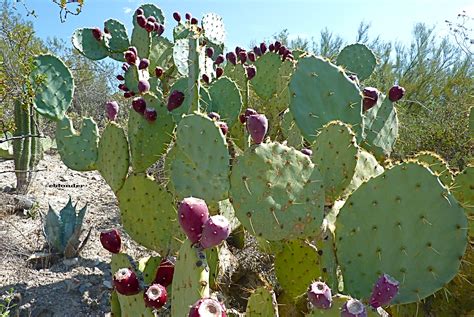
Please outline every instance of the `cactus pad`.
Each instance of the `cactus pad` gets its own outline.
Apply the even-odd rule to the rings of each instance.
[[[456,198],[461,204],[464,208],[469,218],[469,232],[470,236],[474,236],[474,172],[474,166],[471,165],[466,167],[463,171],[456,175],[454,183],[451,189],[453,194]]]
[[[180,199],[191,196],[198,197],[205,200],[208,204],[215,203],[228,197],[229,184],[229,162],[230,158],[227,147],[226,141],[220,129],[217,124],[206,116],[199,114],[191,114],[182,118],[178,125],[177,129],[174,158],[171,162],[171,179],[177,195]]]
[[[96,123],[90,118],[84,118],[82,122],[82,127],[80,133],[76,132],[72,125],[72,121],[66,116],[56,124],[56,139],[58,150],[62,160],[66,166],[74,170],[81,171],[88,171],[96,169],[96,163],[98,155],[99,132]]]
[[[313,235],[318,231],[322,223],[324,200],[324,188],[321,175],[311,162],[309,157],[294,149],[277,143],[267,143],[250,147],[243,155],[238,157],[234,164],[231,176],[231,194],[236,215],[245,228],[253,235],[271,240],[291,239]]]
[[[383,173],[384,169],[377,161],[373,155],[366,151],[361,148],[360,147],[357,155],[358,157],[354,175],[350,183],[345,190],[345,194],[350,194],[355,190],[363,183],[367,181],[371,178],[375,177]]]
[[[215,44],[220,45],[224,43],[226,36],[224,24],[222,18],[216,14],[212,13],[207,13],[209,14],[204,15],[201,22],[202,23],[202,27],[204,31],[204,36],[210,41]]]
[[[359,80],[364,80],[370,77],[375,68],[376,64],[376,58],[374,54],[368,47],[363,44],[358,43],[344,47],[337,57],[337,64],[343,67],[351,72],[356,74]]]
[[[173,47],[173,57],[174,63],[176,66],[180,74],[184,76],[188,76],[189,74],[189,68],[188,61],[190,48],[189,47],[191,39],[183,38],[185,39],[180,39],[176,40],[175,44]]]
[[[211,100],[211,104],[207,107],[206,111],[209,112],[213,111],[219,113],[221,117],[221,120],[226,122],[229,128],[232,127],[237,120],[241,111],[242,104],[242,100],[239,89],[235,82],[227,77],[220,77],[217,81],[213,82],[209,89],[209,92]]]
[[[129,151],[127,139],[124,130],[112,121],[107,126],[102,135],[99,144],[98,151],[97,168],[114,192],[117,192],[122,186],[128,173],[129,165]]]
[[[400,293],[393,299],[394,304],[416,302],[432,294],[442,287],[456,275],[467,244],[467,220],[463,210],[456,200],[429,170],[415,162],[411,162],[396,166],[359,187],[349,198],[338,214],[336,232],[337,257],[343,274],[345,291],[358,298],[369,298],[373,284],[382,273],[389,274],[400,282]]]
[[[142,272],[143,278],[144,283],[148,285],[152,283],[155,279],[156,277],[156,273],[160,265],[162,258],[159,256],[146,256],[148,257],[141,258],[138,262],[138,267],[141,272]]]
[[[312,56],[301,58],[298,63],[295,71],[291,78],[289,87],[291,96],[290,107],[295,120],[303,135],[309,141],[313,141],[319,129],[329,122],[335,120],[340,120],[345,123],[351,125],[359,141],[362,129],[361,106],[361,95],[357,87],[345,74],[340,68],[332,64],[328,61],[318,57]]]
[[[138,57],[136,58],[148,58],[150,53],[151,46],[152,40],[152,35],[143,28],[139,27],[134,27],[131,38],[131,45],[135,47],[136,48],[138,53]]]
[[[442,183],[446,186],[450,186],[454,181],[454,177],[450,171],[446,161],[442,157],[435,153],[427,151],[418,152],[414,157],[417,161],[424,164],[437,176],[438,176]]]
[[[126,180],[123,186],[117,194],[121,213],[121,218],[124,228],[130,236],[134,240],[148,248],[164,254],[168,251],[175,252],[179,247],[179,241],[182,241],[183,235],[177,220],[177,215],[172,197],[165,189],[151,179],[143,175],[132,174]]]
[[[153,72],[157,66],[162,67],[165,71],[173,66],[173,61],[172,57],[173,45],[169,40],[163,37],[153,37],[149,57],[150,63],[149,68],[150,72]]]
[[[66,112],[71,103],[74,92],[74,80],[68,67],[58,58],[52,55],[40,55],[34,58],[33,63],[35,67],[29,77],[34,80],[38,76],[45,76],[44,80],[37,87],[33,86],[36,93],[34,99],[34,106],[37,112],[50,119],[56,121],[63,119]]]
[[[104,22],[104,29],[107,29],[109,34],[106,38],[106,46],[110,53],[117,53],[121,54],[123,60],[123,53],[127,50],[130,45],[126,28],[121,22],[114,19],[109,19]]]
[[[277,54],[273,53],[268,53],[258,58],[254,64],[257,68],[257,72],[256,76],[252,79],[251,84],[254,89],[255,93],[261,98],[265,100],[269,100],[273,95],[277,93],[277,82],[279,78],[279,74],[280,66],[282,65],[281,56]]]
[[[280,128],[284,138],[287,140],[287,145],[299,149],[302,147],[304,141],[300,131],[296,125],[296,123],[293,118],[292,112],[288,109],[284,111],[280,124]]]
[[[93,60],[99,60],[103,59],[107,57],[109,53],[105,44],[104,40],[100,41],[95,39],[92,33],[92,28],[81,28],[76,30],[73,34],[72,39],[72,43],[75,48],[83,55],[87,58]]]
[[[274,292],[264,287],[259,287],[253,292],[248,300],[245,316],[250,317],[267,317],[269,316],[278,317],[278,311],[277,304]]]

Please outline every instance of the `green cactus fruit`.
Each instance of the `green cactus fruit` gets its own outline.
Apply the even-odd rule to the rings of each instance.
[[[336,248],[337,258],[343,274],[345,292],[359,298],[369,298],[373,284],[382,273],[388,274],[400,282],[400,293],[393,299],[393,304],[416,302],[432,294],[441,288],[456,275],[467,244],[467,220],[462,208],[432,172],[416,162],[410,162],[393,167],[360,186],[348,199],[338,214],[336,230]]]
[[[343,196],[347,196],[358,188],[362,183],[367,182],[371,178],[375,177],[383,173],[384,169],[377,161],[373,155],[361,148],[360,147],[357,156],[358,157],[355,172],[350,183],[346,188],[344,192]]]
[[[321,175],[309,158],[309,157],[294,149],[277,143],[265,143],[248,148],[242,156],[237,157],[231,176],[231,193],[232,201],[237,217],[246,229],[253,235],[270,240],[292,239],[314,235],[319,229],[322,223],[324,200],[324,188]]]
[[[98,150],[97,168],[114,192],[117,192],[122,186],[125,181],[129,167],[129,151],[127,139],[124,130],[114,122],[109,122],[100,139]]]
[[[286,109],[283,114],[280,124],[280,128],[283,135],[287,142],[287,145],[293,147],[297,149],[302,149],[304,139],[303,138],[300,131],[296,125],[296,123],[293,118],[293,116],[290,110]]]
[[[283,244],[282,250],[275,255],[275,271],[279,284],[284,290],[286,294],[294,298],[298,297],[307,291],[308,285],[310,285],[313,280],[316,280],[322,276],[321,263],[320,256],[316,247],[302,240],[292,240]]]
[[[339,120],[350,125],[356,134],[357,139],[359,140],[362,132],[361,103],[362,98],[358,88],[345,74],[341,69],[328,61],[319,57],[309,56],[300,59],[290,81],[290,109],[299,128],[305,138],[309,141],[314,141],[318,130],[330,121]]]
[[[251,84],[256,94],[261,98],[265,100],[271,99],[277,92],[277,84],[280,67],[282,65],[281,56],[277,54],[273,53],[268,53],[258,58],[254,64],[258,70],[256,76],[252,79]]]
[[[341,196],[346,187],[350,184],[356,169],[358,149],[354,133],[349,126],[339,121],[331,121],[320,130],[312,147],[312,160],[317,166],[320,172],[323,177],[325,190],[326,203],[330,204]]]
[[[320,317],[318,316],[327,317],[341,317],[341,310],[345,303],[351,298],[348,296],[337,294],[333,296],[332,305],[330,309],[319,309],[315,308],[310,311],[305,317]],[[379,315],[378,313],[373,311],[369,309],[365,309],[368,311],[366,316],[371,317],[378,317]]]
[[[58,58],[52,55],[39,55],[33,59],[34,68],[30,75],[30,78],[33,84],[33,90],[35,91],[34,106],[38,113],[54,121],[58,121],[62,119],[71,103],[74,92],[74,80],[68,67]],[[36,79],[40,78],[40,84],[36,86]]]
[[[368,47],[363,44],[358,43],[344,47],[337,57],[337,64],[343,67],[350,72],[356,74],[359,80],[364,80],[370,77],[374,70],[377,63],[376,58],[374,54]]]
[[[428,151],[422,151],[414,155],[414,159],[421,163],[425,164],[435,175],[439,177],[440,181],[446,186],[448,187],[454,182],[454,177],[450,170],[446,161],[442,157],[435,153]]]
[[[128,135],[131,155],[132,167],[135,172],[143,172],[160,158],[161,155],[164,154],[172,138],[172,133],[175,126],[172,118],[165,106],[161,103],[159,99],[151,94],[147,94],[143,96],[146,103],[146,108],[153,109],[157,112],[157,120],[150,122],[146,121],[142,115],[134,111],[130,111],[128,126]]]
[[[463,171],[456,175],[453,185],[451,186],[451,190],[453,194],[463,207],[469,219],[469,233],[471,237],[474,237],[474,174],[474,165],[468,165]]]
[[[207,112],[217,112],[221,116],[221,120],[226,122],[230,129],[238,120],[242,105],[242,100],[239,89],[236,83],[227,77],[221,77],[210,86],[209,91],[211,102],[207,108],[202,108]]]
[[[56,139],[58,150],[62,160],[67,167],[77,171],[86,171],[95,170],[98,156],[99,133],[97,125],[92,118],[83,118],[81,130],[79,133],[73,128],[72,121],[66,116],[56,124]]]
[[[377,105],[365,112],[363,118],[363,136],[364,142],[361,143],[363,147],[374,154],[377,159],[381,159],[384,157],[390,156],[398,136],[398,118],[396,109],[391,101],[382,94],[380,94],[378,100]]]
[[[163,188],[150,178],[144,175],[132,174],[126,180],[123,186],[117,194],[121,213],[121,218],[124,228],[133,240],[150,249],[165,254],[169,251],[172,253],[177,250],[184,236],[179,226],[172,196]]]
[[[246,317],[265,317],[269,316],[278,317],[278,309],[274,291],[265,287],[260,287],[253,291],[247,303],[246,312]]]
[[[104,40],[100,41],[94,38],[92,28],[81,28],[76,30],[73,34],[72,39],[72,43],[74,47],[84,56],[89,59],[94,60],[100,60],[106,58],[109,54]]]
[[[141,258],[138,262],[138,269],[142,272],[143,278],[144,283],[148,285],[152,284],[155,279],[156,275],[156,273],[160,265],[162,258],[159,256],[147,256],[143,258]]]
[[[142,289],[138,294],[134,295],[123,295],[116,293],[116,296],[120,305],[119,311],[121,312],[121,317],[132,317],[136,316],[145,317],[153,317],[154,315],[151,309],[146,307],[143,298],[144,294]],[[139,276],[141,275],[141,272],[135,268],[134,264],[131,262],[128,255],[124,253],[118,253],[116,254],[112,254],[111,263],[111,270],[112,274],[113,274],[122,268],[129,268],[133,271]]]
[[[172,285],[171,316],[187,316],[192,305],[199,299],[209,297],[209,268],[208,266],[205,252],[196,247],[193,247],[190,241],[186,238],[180,249],[176,263]]]
[[[209,204],[215,203],[228,197],[229,183],[229,163],[230,159],[225,138],[216,122],[201,114],[192,114],[183,117],[179,123],[177,128],[174,158],[170,163],[171,179],[174,188],[179,199],[191,196],[198,197],[205,200]]]
[[[222,18],[218,15],[213,13],[209,13],[204,15],[201,21],[203,31],[205,36],[208,40],[214,44],[219,45],[223,45],[226,37],[225,27]]]
[[[120,21],[113,19],[109,19],[104,22],[104,29],[108,29],[108,35],[105,40],[106,46],[109,52],[113,54],[114,53],[118,53],[116,54],[121,58],[117,61],[124,61],[123,54],[130,46],[130,44],[126,28]]]

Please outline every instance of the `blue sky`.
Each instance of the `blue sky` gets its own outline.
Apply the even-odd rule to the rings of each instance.
[[[166,34],[170,38],[170,30],[176,24],[171,16],[174,11],[183,13],[188,12],[199,18],[205,13],[214,12],[223,17],[227,33],[227,45],[232,48],[236,45],[247,47],[251,41],[257,42],[271,38],[273,34],[287,28],[291,38],[297,37],[318,38],[320,31],[326,27],[349,42],[354,42],[358,25],[362,20],[371,24],[370,35],[374,37],[379,35],[385,40],[400,41],[408,45],[415,22],[423,22],[435,26],[439,35],[447,35],[446,19],[454,20],[461,9],[466,9],[474,17],[474,2],[466,0],[401,0],[395,1],[377,0],[297,0],[293,1],[271,0],[250,1],[228,0],[168,0],[166,1],[152,1],[165,12],[168,26]],[[151,1],[133,0],[85,0],[83,12],[77,16],[69,16],[65,24],[59,21],[59,8],[50,0],[25,0],[29,7],[37,12],[39,18],[26,18],[33,21],[37,35],[44,39],[55,35],[68,41],[75,28],[98,26],[102,28],[105,20],[109,18],[118,19],[125,23],[131,34],[131,14],[139,5]],[[26,14],[22,8],[18,6],[18,13]]]

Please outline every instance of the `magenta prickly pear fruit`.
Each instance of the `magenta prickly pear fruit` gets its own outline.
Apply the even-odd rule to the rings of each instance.
[[[247,55],[248,59],[252,62],[255,62],[256,60],[256,56],[255,52],[248,52]]]
[[[151,17],[148,17],[147,21],[150,22],[154,23],[157,22],[156,18],[153,16],[149,16]]]
[[[278,54],[283,55],[287,50],[288,49],[284,46],[280,46],[280,48],[278,50]]]
[[[308,299],[311,304],[316,308],[321,309],[327,309],[331,308],[332,302],[332,293],[330,288],[323,282],[318,281],[311,284],[307,292]]]
[[[203,74],[202,76],[202,80],[207,84],[211,83],[210,82],[209,76],[207,74]]]
[[[149,122],[154,122],[157,118],[157,113],[155,109],[151,108],[146,108],[143,114],[145,119]]]
[[[154,31],[155,27],[154,23],[156,22],[152,22],[148,20],[145,26],[145,30],[149,33],[152,33],[150,32]]]
[[[121,90],[126,92],[129,91],[128,87],[123,83],[122,83],[118,85],[118,88]]]
[[[102,30],[101,32],[100,28],[96,27],[92,29],[92,34],[94,38],[98,41],[101,41],[102,39]]]
[[[236,53],[237,57],[243,49],[241,47],[237,46],[236,47],[234,51]]]
[[[140,291],[140,287],[138,279],[135,273],[129,268],[120,268],[113,276],[113,283],[114,287],[119,294],[124,295],[137,295]]]
[[[263,55],[267,51],[267,47],[265,43],[263,41],[260,45],[261,54]]]
[[[405,93],[405,89],[403,87],[396,85],[395,85],[391,87],[389,91],[389,97],[390,101],[395,102],[399,100],[403,97]]]
[[[207,49],[206,47],[206,55],[210,58],[212,58],[214,54],[214,49],[212,47],[208,47]]]
[[[169,96],[167,106],[168,111],[171,111],[179,107],[183,104],[185,97],[184,93],[180,91],[176,90],[174,90]]]
[[[112,102],[107,102],[105,106],[106,114],[107,118],[112,121],[115,121],[117,117],[119,109],[119,106],[117,102],[115,101],[110,101]]]
[[[141,59],[138,67],[141,70],[148,68],[148,67],[150,63],[148,59],[145,58]]]
[[[128,64],[132,64],[131,65],[136,63],[137,56],[133,51],[129,50],[128,50],[124,53],[124,57]]]
[[[151,285],[145,289],[144,294],[144,301],[146,306],[151,308],[158,309],[165,305],[165,304],[167,300],[167,293],[166,289],[163,285],[157,284],[153,284]]]
[[[364,112],[372,108],[377,102],[379,93],[377,89],[372,87],[367,87],[363,89],[363,110]]]
[[[242,64],[244,64],[247,60],[247,53],[245,51],[241,50],[238,54],[239,59]]]
[[[156,283],[162,285],[166,287],[172,283],[174,273],[175,261],[171,259],[166,258],[161,261],[161,262],[156,274],[153,283]]]
[[[192,16],[190,13],[185,13],[185,18],[186,20],[190,20]]]
[[[227,61],[228,61],[234,65],[236,65],[237,61],[237,56],[234,52],[230,52],[226,54]]]
[[[222,304],[215,300],[211,298],[204,298],[206,299],[201,299],[194,303],[191,308],[188,317],[227,317],[225,310],[225,308]]]
[[[343,306],[341,309],[341,317],[367,317],[367,312],[365,306],[361,301],[354,299],[349,299]]]
[[[312,150],[305,148],[304,148],[300,150],[301,152],[302,153],[308,156],[311,156],[312,154]]]
[[[213,247],[219,245],[223,241],[227,239],[230,234],[230,224],[226,217],[220,215],[216,215],[210,217],[203,226],[202,236],[200,242],[201,246],[205,249]]]
[[[125,92],[123,96],[125,97],[123,98],[129,98],[133,96],[133,92],[126,91],[128,92]]]
[[[197,198],[193,197],[189,197],[182,200],[179,205],[178,210],[178,216],[179,222],[183,230],[188,238],[193,244],[198,242],[202,236],[203,226],[209,218],[209,213],[208,208],[204,200]]]
[[[134,53],[136,57],[137,55],[138,57],[138,52],[136,47],[134,46],[130,46],[128,49],[128,51],[130,51]]]
[[[179,13],[178,12],[174,12],[173,14],[173,18],[179,23],[181,21],[181,17]]]
[[[141,8],[139,8],[135,11],[136,15],[144,15],[144,10]]]
[[[223,75],[224,71],[224,69],[220,67],[217,67],[216,70],[216,77],[217,79],[221,77]]]
[[[347,77],[350,79],[358,85],[359,85],[359,81],[357,76],[353,74],[352,74]]]
[[[226,123],[221,121],[217,122],[217,123],[224,136],[228,133],[228,127]]]
[[[198,23],[198,19],[193,17],[193,19],[192,17],[190,23],[193,25],[197,25]]]
[[[117,80],[122,81],[123,81],[126,79],[121,75],[120,74],[116,76]]]
[[[256,74],[257,70],[255,66],[253,65],[251,65],[245,68],[247,79],[250,80],[254,78]]]
[[[146,108],[146,104],[145,100],[141,97],[137,97],[132,100],[132,106],[135,111],[141,114],[144,114]]]
[[[224,62],[224,56],[221,54],[217,56],[215,61],[214,64],[219,65]]]
[[[157,34],[157,36],[161,36],[164,32],[165,30],[164,25],[157,22],[155,22],[154,25],[154,30]]]
[[[162,68],[158,66],[155,69],[155,73],[156,77],[160,78],[163,74],[164,72],[163,68]]]
[[[272,42],[269,46],[269,50],[270,52],[274,52],[275,51],[275,47],[273,43]]]
[[[113,229],[106,231],[102,231],[100,234],[100,241],[103,247],[107,250],[112,253],[119,253],[121,248],[121,240],[120,235],[117,229]]]
[[[247,129],[253,141],[257,144],[258,144],[262,143],[266,134],[268,130],[268,121],[265,115],[261,114],[255,114],[257,115],[252,115],[248,116],[246,123]]]
[[[149,91],[150,89],[150,85],[148,81],[143,79],[138,82],[138,91],[141,93],[145,93]]]
[[[129,69],[129,65],[125,63],[122,65],[122,70],[125,71],[127,71]]]
[[[213,120],[218,121],[220,120],[220,115],[218,113],[214,112],[210,112],[209,114],[208,112],[208,117]]]
[[[145,28],[146,24],[147,24],[147,20],[145,16],[143,15],[137,15],[136,19],[137,23],[140,27]]]
[[[281,48],[282,45],[281,42],[277,41],[275,41],[274,45],[274,49],[276,53],[278,53],[280,48]]]
[[[392,277],[387,274],[383,274],[378,280],[374,286],[369,302],[370,305],[375,309],[379,307],[388,305],[394,297],[398,294],[399,288],[399,282]]]
[[[239,119],[242,124],[244,124],[247,120],[247,119],[250,115],[254,115],[259,114],[254,109],[248,108],[247,108],[245,112],[242,114],[240,114]]]
[[[253,48],[253,52],[254,52],[256,56],[261,56],[262,54],[260,47],[256,46]]]

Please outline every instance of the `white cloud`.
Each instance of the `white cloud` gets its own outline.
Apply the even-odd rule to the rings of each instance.
[[[124,7],[123,10],[125,14],[128,14],[133,11],[132,9],[128,7]]]

